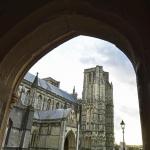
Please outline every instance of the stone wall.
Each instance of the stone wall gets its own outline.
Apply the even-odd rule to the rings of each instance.
[[[113,150],[114,135],[113,128],[113,102],[112,87],[110,83],[109,82],[109,76],[108,72],[104,72],[102,66],[96,66],[95,68],[85,69],[84,71],[84,75],[83,96],[82,111],[82,115],[81,128],[82,126],[81,144],[83,149],[87,149],[94,150],[98,149],[103,150]]]
[[[30,134],[32,125],[33,117],[33,113],[34,113],[32,108],[25,107],[18,104],[12,110],[10,114],[10,116],[7,129],[8,128],[6,133],[5,140],[3,148],[6,149],[13,149],[22,148],[27,149],[29,144],[30,138]],[[11,125],[9,125],[9,124],[11,120]]]

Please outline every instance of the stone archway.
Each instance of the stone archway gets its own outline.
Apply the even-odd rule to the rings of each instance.
[[[144,150],[150,150],[150,145],[149,141],[150,137],[150,118],[148,114],[150,114],[150,85],[150,66],[149,68],[150,61],[149,48],[150,50],[149,37],[150,26],[149,17],[149,6],[148,2],[139,0],[134,3],[129,0],[123,1],[104,1],[94,0],[96,1],[89,0],[85,1],[81,0],[67,0],[63,1],[55,0],[51,1],[45,0],[44,1],[38,0],[30,2],[22,0],[20,4],[18,0],[10,1],[3,2],[0,16],[2,25],[0,29],[0,59],[0,109],[0,146],[2,142],[10,110],[16,99],[16,90],[20,82],[24,75],[34,63],[51,50],[65,41],[79,35],[87,35],[103,39],[112,42],[124,52],[128,56],[132,63],[136,72],[137,79],[139,100],[141,121],[143,138]]]
[[[75,150],[76,146],[75,148],[76,144],[75,136],[73,132],[74,131],[69,131],[65,138],[64,146],[64,150]]]

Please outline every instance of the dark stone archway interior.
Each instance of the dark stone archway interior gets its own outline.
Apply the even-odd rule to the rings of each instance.
[[[4,133],[9,113],[13,104],[17,99],[15,92],[18,85],[24,75],[33,64],[53,48],[68,40],[69,39],[78,35],[87,35],[103,39],[112,42],[124,52],[132,62],[136,73],[138,89],[140,112],[142,131],[144,150],[150,150],[150,116],[149,118],[150,110],[150,93],[150,67],[149,69],[150,61],[150,43],[149,45],[150,37],[150,2],[141,0],[134,1],[126,0],[127,1],[111,0],[112,1],[104,0],[100,1],[98,0],[92,1],[94,0],[65,0],[61,1],[57,0],[50,1],[46,0],[19,1],[19,0],[0,1],[0,17],[1,21],[0,30],[0,118],[0,143],[2,143]]]
[[[76,140],[75,141],[75,136],[73,132],[74,131],[69,131],[67,135],[66,136],[64,144],[64,150],[75,150]]]
[[[66,150],[68,150],[68,146],[69,142],[68,144],[68,138],[65,139],[64,148]]]

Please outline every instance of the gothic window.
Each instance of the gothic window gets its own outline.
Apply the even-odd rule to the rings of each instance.
[[[48,99],[47,106],[47,110],[51,109],[51,99]]]
[[[56,105],[56,109],[59,109],[59,102],[57,102]]]
[[[42,100],[42,96],[40,94],[38,97],[38,108],[40,109],[41,108]]]
[[[30,101],[30,91],[29,89],[26,93],[25,98],[25,102],[24,103],[25,105],[29,105]]]

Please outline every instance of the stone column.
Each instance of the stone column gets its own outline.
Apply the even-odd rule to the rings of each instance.
[[[150,71],[149,66],[145,66],[140,64],[140,66],[139,64],[136,70],[137,80],[138,95],[139,99],[139,106],[141,122],[142,131],[143,145],[144,150],[150,150]],[[147,67],[149,68],[146,68]]]

